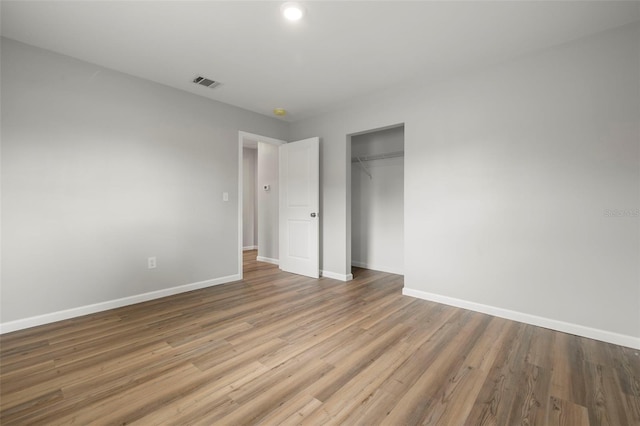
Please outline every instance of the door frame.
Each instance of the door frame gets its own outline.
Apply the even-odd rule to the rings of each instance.
[[[267,143],[278,146],[288,143],[286,141],[243,131],[239,131],[238,134],[238,212],[238,274],[242,280],[243,276],[243,188],[243,150],[245,141],[250,140]]]

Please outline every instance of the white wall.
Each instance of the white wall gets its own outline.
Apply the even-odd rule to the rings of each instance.
[[[400,157],[351,164],[351,199],[352,265],[365,268],[399,274],[404,273],[404,159]],[[403,126],[354,136],[351,140],[351,157],[364,157],[372,155],[404,151],[404,131]],[[366,168],[371,177],[363,170],[362,165]]]
[[[243,148],[243,243],[243,248],[248,249],[252,249],[257,248],[258,235],[257,234],[257,224],[258,220],[257,207],[257,193],[256,189],[257,183],[257,149],[249,148]]]
[[[468,72],[437,83],[414,82],[357,101],[344,109],[292,125],[293,140],[321,134],[324,219],[322,269],[346,274],[348,253],[347,134],[405,122],[405,287],[422,296],[493,309],[503,315],[512,313],[526,319],[544,318],[552,326],[640,347],[640,224],[638,216],[607,217],[604,210],[640,208],[640,27],[636,24],[525,56],[501,65]]]
[[[258,142],[258,181],[257,185],[258,199],[258,257],[271,260],[279,260],[279,195],[278,172],[278,146],[263,142]],[[267,191],[263,189],[264,185],[269,185],[271,190]]]
[[[3,38],[1,48],[2,128],[2,295],[0,319],[3,323],[167,289],[200,281],[233,279],[237,275],[238,183],[238,130],[242,130],[284,139],[289,131],[286,124],[270,118]],[[157,256],[157,269],[147,270],[148,256]],[[229,202],[222,202],[222,192],[229,192]]]

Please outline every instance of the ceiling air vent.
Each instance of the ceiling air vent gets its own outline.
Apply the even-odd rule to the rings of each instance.
[[[220,85],[221,83],[201,76],[197,76],[193,81],[195,83],[212,89]]]

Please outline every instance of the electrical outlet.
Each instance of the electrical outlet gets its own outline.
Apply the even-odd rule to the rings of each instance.
[[[148,269],[155,269],[157,266],[156,257],[149,257],[148,260]]]
[[[228,200],[229,202],[229,196],[228,192],[223,192],[223,201],[227,202]]]

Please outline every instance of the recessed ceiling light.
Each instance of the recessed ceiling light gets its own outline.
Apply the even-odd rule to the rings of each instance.
[[[273,111],[273,113],[277,116],[285,116],[287,112],[286,111],[285,109],[281,108],[275,108]]]
[[[293,2],[286,2],[281,7],[281,11],[285,18],[291,21],[296,21],[302,18],[304,14],[304,10],[300,4]]]

